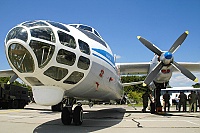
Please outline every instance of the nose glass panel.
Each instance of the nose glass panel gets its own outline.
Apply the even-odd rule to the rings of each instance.
[[[30,30],[31,34],[31,36],[42,39],[53,42],[55,42],[55,37],[53,32],[51,28],[45,27],[41,27],[43,28],[38,28],[32,29]]]
[[[12,64],[19,72],[24,73],[33,72],[34,70],[34,63],[33,59],[31,55],[27,49],[21,45],[17,43],[14,43],[10,45],[8,49],[8,55],[10,60]]]
[[[45,75],[51,78],[57,80],[55,81],[60,81],[62,79],[68,74],[68,70],[63,68],[53,66],[51,67],[44,72],[44,76]]]
[[[11,39],[16,39],[14,38],[20,39],[26,42],[28,38],[28,36],[27,32],[24,28],[20,27],[17,27],[13,29],[8,33],[6,40],[6,42],[10,40]]]
[[[79,82],[84,76],[84,73],[78,72],[79,71],[75,71],[62,83],[71,84],[75,84]]]
[[[75,53],[62,49],[60,49],[56,58],[57,62],[63,64],[71,66],[75,63],[76,59],[76,57]]]
[[[38,63],[39,68],[42,68],[47,65],[51,58],[52,58],[55,48],[55,46],[53,46],[53,45],[42,42],[32,40],[30,43],[30,46],[34,52],[36,56]]]
[[[24,23],[21,25],[28,27],[41,26],[49,26],[45,23],[40,21],[29,21]]]

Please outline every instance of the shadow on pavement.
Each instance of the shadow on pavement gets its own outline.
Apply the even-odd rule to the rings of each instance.
[[[176,116],[183,117],[189,117],[200,118],[200,114],[198,112],[194,113],[184,112],[170,111],[172,112],[161,112],[155,115],[167,116],[170,117],[178,117]]]
[[[123,118],[126,111],[125,109],[119,108],[114,108],[110,109],[106,109],[95,111],[89,111],[85,110],[84,112],[83,119],[84,120],[82,125],[81,126],[69,125],[63,125],[61,121],[61,119],[52,120],[42,124],[35,128],[33,132],[36,133],[45,133],[43,132],[52,133],[62,133],[67,132],[71,133],[76,132],[86,133],[100,130],[111,127],[121,122]]]

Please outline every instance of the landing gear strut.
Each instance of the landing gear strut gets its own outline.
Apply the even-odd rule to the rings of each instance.
[[[157,112],[161,112],[162,111],[160,99],[161,93],[161,89],[166,89],[167,86],[169,82],[161,83],[155,83],[154,81],[154,83],[156,87],[154,95],[155,95],[155,101],[156,105],[155,103],[156,110]]]
[[[79,104],[74,108],[74,112],[72,109],[73,105],[75,101],[75,99],[68,98],[66,101],[66,106],[64,107],[63,108],[61,115],[61,120],[64,125],[70,125],[72,123],[72,119],[73,119],[73,123],[76,125],[81,125],[83,121],[83,110],[81,106],[83,105]]]

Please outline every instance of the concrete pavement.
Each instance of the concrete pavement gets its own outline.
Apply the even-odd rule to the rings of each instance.
[[[90,109],[87,105],[83,105],[84,113],[84,121],[81,126],[77,126],[73,125],[67,126],[63,125],[60,119],[61,113],[59,112],[52,112],[49,107],[34,104],[30,104],[23,109],[0,110],[0,133],[54,133],[70,133],[77,132],[86,133],[88,132],[109,133],[113,132],[118,133],[124,133],[122,132],[130,133],[134,132],[138,133],[142,132],[143,133],[147,132],[150,133],[175,133],[179,132],[184,133],[200,133],[200,112],[193,113],[183,112],[178,112],[171,108],[172,112],[166,113],[162,113],[159,115],[147,113],[141,113],[141,107],[136,107],[138,110],[134,110],[133,108],[126,105],[96,105]]]

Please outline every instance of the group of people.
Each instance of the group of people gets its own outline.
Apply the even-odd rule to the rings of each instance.
[[[175,99],[176,110],[181,111],[181,107],[183,108],[183,112],[184,112],[188,111],[186,109],[187,101],[189,101],[189,112],[196,112],[198,107],[199,107],[199,112],[200,110],[200,92],[191,91],[191,92],[188,96],[183,92],[181,91],[179,95],[177,93],[176,95],[174,101]],[[143,103],[143,107],[142,112],[146,112],[146,108],[148,107],[148,102],[150,98],[151,103],[153,103],[153,98],[149,92],[147,91],[142,95]],[[166,108],[169,113],[170,109],[170,95],[167,90],[166,92],[163,96],[163,102],[164,110],[166,113]]]
[[[185,92],[180,92],[179,96],[178,94],[176,94],[175,101],[176,106],[176,110],[180,111],[181,109],[181,105],[183,108],[183,112],[184,112],[188,111],[186,109],[187,101],[189,101],[189,112],[193,112],[191,111],[196,112],[197,110],[197,104],[198,102],[199,109],[200,111],[200,93],[199,91],[197,95],[195,91],[191,91],[191,92],[188,96],[188,98],[186,94],[183,93]],[[168,91],[165,91],[167,92],[163,95],[164,105],[164,110],[166,113],[166,109],[167,107],[169,112],[170,108],[170,94],[169,96]]]

